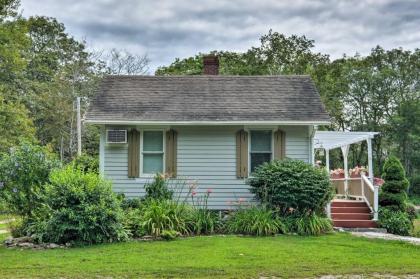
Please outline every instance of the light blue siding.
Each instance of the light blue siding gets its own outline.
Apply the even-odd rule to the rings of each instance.
[[[240,200],[247,201],[253,199],[245,180],[236,178],[236,142],[235,133],[243,127],[176,127],[178,134],[177,161],[178,167],[178,179],[171,182],[179,190],[181,184],[185,184],[184,191],[192,184],[197,185],[197,195],[202,195],[210,188],[212,192],[209,199],[209,207],[215,209],[227,209]],[[112,179],[114,191],[124,193],[129,197],[138,197],[144,195],[144,184],[151,180],[151,178],[141,178],[131,179],[127,177],[128,169],[128,145],[102,144],[101,164],[105,178]],[[310,157],[310,136],[308,126],[286,126],[280,128],[286,132],[286,157],[303,160],[309,163]],[[103,134],[100,141],[104,140]]]

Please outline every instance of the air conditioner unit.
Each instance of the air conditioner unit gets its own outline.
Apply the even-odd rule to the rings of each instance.
[[[111,129],[106,131],[106,141],[107,143],[116,144],[122,144],[127,143],[127,130],[115,130]]]

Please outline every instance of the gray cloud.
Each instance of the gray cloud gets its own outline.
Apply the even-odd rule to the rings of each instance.
[[[151,69],[155,70],[157,66],[169,64],[176,57],[185,57],[212,50],[221,50],[244,51],[250,47],[258,44],[259,37],[271,29],[289,35],[293,34],[304,35],[315,40],[316,50],[328,54],[335,58],[345,53],[352,55],[356,53],[366,54],[378,44],[386,48],[402,47],[410,49],[420,46],[420,1],[375,0],[343,1],[330,0],[326,1],[297,0],[291,1],[263,0],[254,1],[216,0],[211,1],[177,0],[146,1],[128,0],[58,0],[43,0],[41,6],[39,0],[22,0],[23,15],[27,16],[34,15],[43,15],[55,17],[65,24],[69,32],[79,38],[85,38],[91,47],[97,49],[123,48],[139,54],[147,53],[152,61]]]

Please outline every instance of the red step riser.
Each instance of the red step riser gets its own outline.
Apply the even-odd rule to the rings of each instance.
[[[331,213],[371,213],[369,208],[367,207],[331,207]]]
[[[333,214],[332,215],[332,219],[335,220],[372,220],[372,215],[368,213],[335,213]]]
[[[377,226],[376,222],[371,220],[333,220],[333,223],[335,227],[354,228],[376,228]]]
[[[332,202],[331,205],[331,207],[365,207],[367,206],[365,202]]]

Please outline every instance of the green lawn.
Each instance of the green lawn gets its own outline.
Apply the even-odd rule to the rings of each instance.
[[[115,278],[152,277],[193,278],[254,278],[260,276],[305,277],[332,274],[371,274],[375,273],[388,274],[420,274],[420,247],[404,243],[353,237],[347,234],[342,233],[317,237],[283,236],[275,237],[259,238],[228,236],[201,237],[181,239],[170,242],[134,242],[58,250],[14,250],[0,247],[0,277],[46,277],[76,278],[99,277]]]

